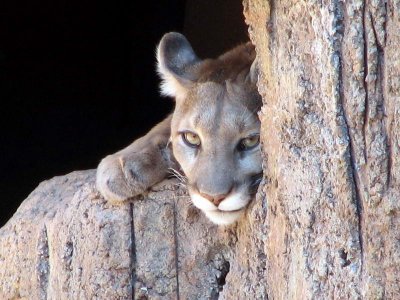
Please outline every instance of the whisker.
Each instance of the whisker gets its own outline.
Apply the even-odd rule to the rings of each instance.
[[[180,182],[186,184],[187,180],[187,177],[185,176],[175,169],[171,167],[169,168],[168,169],[171,175],[175,176]]]

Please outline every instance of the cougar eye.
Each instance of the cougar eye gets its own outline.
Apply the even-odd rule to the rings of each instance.
[[[182,138],[183,140],[188,146],[196,148],[200,146],[201,143],[200,138],[198,135],[192,132],[187,131],[182,133]]]
[[[259,134],[255,134],[250,136],[249,136],[240,140],[239,144],[238,145],[238,149],[241,151],[251,150],[252,149],[259,145]]]

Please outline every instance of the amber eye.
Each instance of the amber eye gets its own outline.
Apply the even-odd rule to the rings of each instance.
[[[238,148],[241,151],[251,150],[252,149],[259,145],[259,134],[256,134],[252,135],[242,139],[239,143]]]
[[[183,140],[188,146],[196,148],[200,146],[201,143],[200,138],[198,135],[192,132],[186,131],[188,132],[184,132],[181,134]]]

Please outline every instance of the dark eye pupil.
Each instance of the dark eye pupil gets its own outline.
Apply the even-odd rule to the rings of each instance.
[[[200,140],[198,136],[194,133],[188,132],[182,133],[182,138],[186,145],[196,148],[200,146]]]
[[[252,136],[242,139],[239,144],[238,147],[240,151],[244,151],[252,149],[256,147],[259,143],[259,136],[257,135],[253,135],[255,136]]]

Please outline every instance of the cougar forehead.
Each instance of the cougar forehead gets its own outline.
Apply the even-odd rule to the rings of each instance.
[[[247,99],[252,97],[252,94],[248,94],[243,90],[229,82],[222,84],[211,82],[198,84],[188,93],[186,99],[176,104],[172,125],[172,130],[175,134],[180,131],[187,130],[198,131],[198,134],[215,139],[219,136],[225,140],[231,137],[236,137],[248,131],[259,129],[259,122],[255,113],[257,110],[257,105],[246,105],[246,101],[252,103]]]

